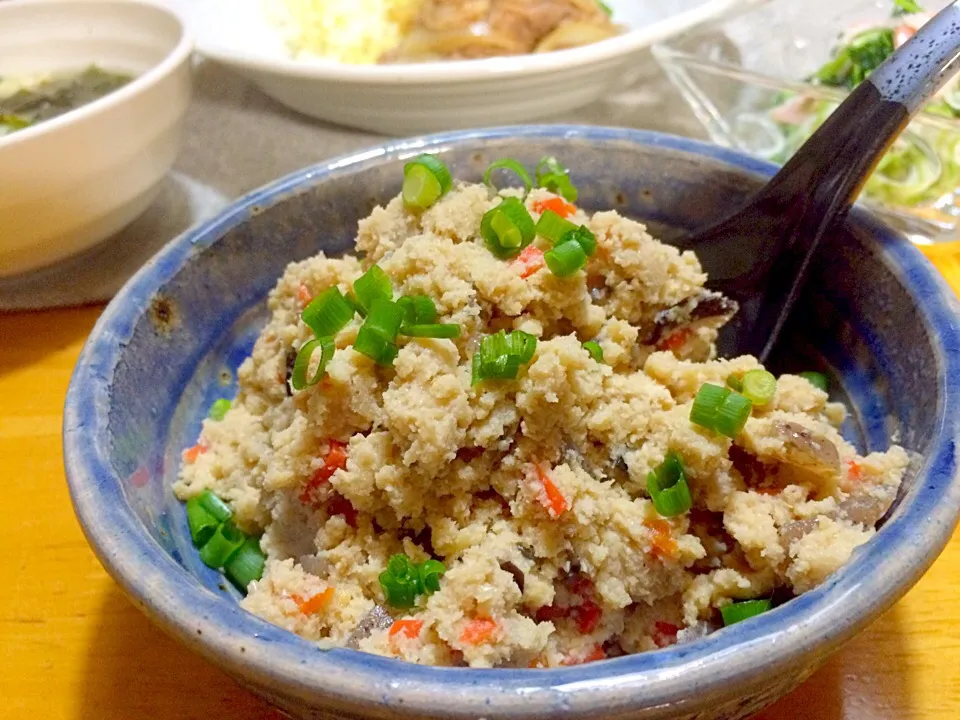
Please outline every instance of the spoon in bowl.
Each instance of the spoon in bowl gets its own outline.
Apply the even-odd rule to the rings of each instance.
[[[730,325],[733,347],[724,347],[724,355],[754,354],[762,363],[767,359],[803,285],[810,261],[822,238],[839,227],[874,168],[922,105],[952,77],[960,65],[960,0],[956,0],[935,16],[856,88],[782,168],[744,207],[715,224],[679,241],[679,247],[695,251],[711,278],[711,287],[738,302],[741,309]]]

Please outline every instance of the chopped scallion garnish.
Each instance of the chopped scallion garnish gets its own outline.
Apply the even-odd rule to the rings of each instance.
[[[492,183],[492,176],[493,172],[499,169],[508,170],[514,173],[520,179],[524,186],[525,193],[529,193],[533,186],[533,181],[525,167],[516,160],[509,158],[505,158],[494,161],[487,170],[484,175],[484,183],[495,191],[499,189]]]
[[[570,240],[559,244],[544,254],[544,261],[551,272],[558,277],[570,277],[586,265],[587,255],[580,243],[575,240]]]
[[[414,296],[405,296],[398,299],[397,304],[404,313],[403,325],[423,325],[435,323],[437,316],[437,309],[435,304],[431,298],[423,295],[418,295]]]
[[[226,414],[229,410],[231,406],[231,401],[224,398],[220,398],[211,405],[208,415],[210,419],[218,422],[223,420]]]
[[[915,14],[923,12],[923,8],[914,0],[893,0],[895,7],[893,11],[893,16],[897,17],[909,14]]]
[[[432,338],[446,338],[450,339],[459,337],[462,328],[457,324],[427,324],[425,325],[403,325],[400,329],[400,334],[411,337]]]
[[[578,191],[571,181],[567,172],[555,157],[543,157],[537,167],[535,173],[537,186],[559,195],[572,204],[578,200]]]
[[[387,604],[397,608],[409,608],[414,606],[419,595],[429,595],[440,589],[439,577],[445,573],[445,566],[441,562],[431,559],[419,564],[414,564],[406,554],[394,554],[388,561],[386,570],[380,574],[379,579]]]
[[[692,499],[681,458],[676,452],[670,451],[661,465],[648,474],[647,487],[650,494],[655,508],[659,514],[665,517],[672,517],[688,511],[692,506]]]
[[[373,301],[368,315],[362,327],[372,330],[389,342],[394,342],[404,319],[404,312],[398,304],[383,298],[378,298]]]
[[[481,341],[480,347],[473,359],[473,384],[489,379],[515,379],[521,365],[530,362],[535,352],[537,341],[536,337],[522,331],[514,331],[509,334],[502,330],[495,334],[486,336]]]
[[[205,490],[203,493],[188,500],[186,504],[187,519],[194,545],[199,548],[205,545],[216,531],[220,524],[230,519],[232,515],[231,509],[209,490]]]
[[[599,363],[603,363],[603,351],[600,345],[595,341],[586,341],[582,345],[589,353],[594,360]]]
[[[740,378],[732,374],[726,378],[726,386],[730,388],[735,391],[740,392],[742,389],[742,382]]]
[[[599,6],[608,16],[612,16],[613,12],[612,8],[603,0],[595,0]]]
[[[370,327],[365,325],[360,328],[353,346],[354,350],[368,357],[380,365],[388,365],[392,364],[397,354],[397,349],[395,344]]]
[[[546,209],[542,214],[536,225],[536,234],[555,244],[559,242],[566,234],[577,229],[577,225],[567,220],[552,210]]]
[[[579,226],[564,235],[561,239],[561,244],[573,240],[580,244],[587,256],[591,256],[596,252],[597,244],[596,237],[589,229],[584,226]]]
[[[239,550],[243,545],[247,538],[246,534],[239,530],[230,520],[221,524],[206,543],[200,549],[199,554],[202,561],[209,567],[217,569],[224,567]]]
[[[265,565],[265,556],[260,547],[259,539],[252,537],[248,537],[237,553],[225,564],[224,569],[225,575],[243,592],[253,580],[258,580],[262,577]]]
[[[756,369],[745,372],[742,378],[740,393],[750,400],[754,406],[762,406],[768,404],[773,398],[777,389],[777,380],[773,374],[763,369]]]
[[[374,300],[378,298],[392,300],[393,294],[392,286],[389,278],[379,266],[375,265],[354,282],[353,286],[356,299],[363,309],[368,312]]]
[[[533,241],[535,234],[535,225],[529,212],[518,198],[506,198],[501,203],[484,214],[481,223],[481,234],[491,252],[498,257],[504,259],[516,256]]]
[[[425,210],[431,206],[452,188],[452,177],[447,167],[435,156],[428,154],[423,154],[404,165],[404,180],[402,192],[402,196],[406,206],[415,210]]]
[[[772,601],[768,599],[752,600],[731,603],[720,608],[725,627],[734,624],[768,611],[772,608]]]
[[[705,383],[698,392],[691,407],[690,418],[692,423],[714,431],[731,438],[735,438],[743,428],[752,410],[752,402],[742,395],[726,387]]]
[[[335,347],[333,338],[326,337],[322,338],[316,338],[304,344],[297,353],[291,378],[291,384],[294,390],[298,391],[316,384],[323,378],[328,364],[334,355]],[[312,357],[317,348],[321,348],[321,357],[314,375],[308,379],[307,375]]]
[[[799,376],[805,379],[815,387],[825,392],[828,392],[828,381],[826,376],[820,372],[812,371],[804,371],[799,374]]]
[[[326,289],[307,304],[301,315],[303,321],[314,333],[318,337],[333,337],[345,327],[354,316],[355,310],[336,286]]]

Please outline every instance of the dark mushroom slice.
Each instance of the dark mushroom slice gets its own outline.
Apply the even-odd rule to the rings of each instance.
[[[504,561],[499,564],[502,570],[511,574],[522,595],[525,585],[525,575],[521,569],[511,561]]]
[[[352,649],[358,649],[360,641],[370,636],[374,630],[389,628],[394,622],[393,618],[385,608],[379,605],[374,605],[374,607],[363,616],[349,636],[345,644],[346,647]]]
[[[696,322],[710,320],[715,322],[718,326],[727,323],[740,308],[737,302],[717,292],[706,290],[699,294],[660,312],[655,316],[653,329],[642,344],[655,345],[669,332],[688,326]]]

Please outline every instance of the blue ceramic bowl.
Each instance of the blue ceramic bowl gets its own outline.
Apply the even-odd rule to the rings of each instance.
[[[796,687],[835,650],[906,593],[942,550],[957,519],[960,496],[956,452],[960,403],[960,336],[953,295],[915,248],[861,210],[820,252],[806,293],[783,337],[781,369],[815,366],[830,371],[854,413],[845,433],[864,450],[885,448],[891,436],[921,456],[889,518],[873,540],[823,586],[765,615],[683,646],[561,670],[478,670],[423,667],[343,649],[328,651],[244,612],[218,575],[202,566],[191,546],[183,509],[170,492],[182,449],[194,443],[205,410],[214,398],[235,392],[235,372],[266,318],[265,297],[289,261],[350,249],[357,220],[399,191],[404,159],[425,149],[442,154],[458,178],[478,179],[491,160],[510,155],[532,166],[541,155],[558,155],[573,169],[586,209],[614,208],[647,222],[664,237],[701,225],[738,202],[774,170],[773,166],[714,146],[662,135],[615,129],[547,126],[497,129],[437,136],[387,145],[301,171],[243,198],[215,219],[173,241],[134,277],[104,312],[79,359],[66,402],[64,434],[66,468],[76,513],[99,559],[139,607],[175,637],[298,718],[414,718],[742,718]]]

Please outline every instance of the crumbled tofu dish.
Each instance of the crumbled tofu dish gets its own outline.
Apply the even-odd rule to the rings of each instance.
[[[409,164],[403,193],[359,222],[355,256],[317,257],[291,264],[269,297],[271,318],[239,371],[239,393],[228,409],[205,421],[197,446],[186,452],[175,492],[183,501],[214,495],[229,506],[233,531],[258,541],[266,565],[253,576],[240,575],[246,609],[307,639],[435,666],[557,667],[648,651],[691,639],[763,610],[819,585],[867,541],[894,500],[909,460],[900,447],[863,456],[838,432],[847,410],[829,399],[815,375],[771,375],[752,357],[716,358],[715,337],[736,310],[735,303],[705,289],[707,278],[695,256],[656,241],[641,224],[611,211],[587,213],[550,173],[531,191],[454,182],[434,157]]]

